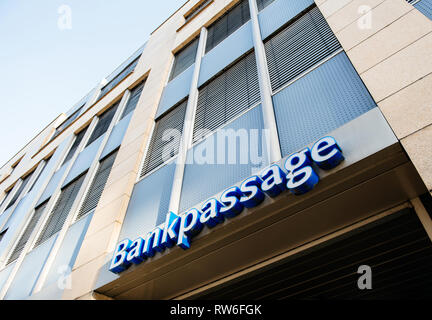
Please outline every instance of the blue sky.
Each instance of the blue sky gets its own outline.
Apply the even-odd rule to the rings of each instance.
[[[0,167],[13,156],[42,129],[61,113],[67,111],[86,94],[103,78],[108,75],[147,40],[151,32],[155,29],[187,0],[167,0],[159,1],[137,0],[44,0],[40,1],[28,0],[0,0],[0,115],[2,119],[0,127]],[[71,10],[71,29],[60,29],[57,22],[64,22],[65,12],[58,12],[65,4]]]

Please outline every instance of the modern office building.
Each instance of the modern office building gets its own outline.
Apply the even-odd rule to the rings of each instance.
[[[155,30],[144,45],[65,114],[60,115],[0,169],[0,299],[168,299],[417,298],[432,297],[432,59],[432,0],[190,0]]]

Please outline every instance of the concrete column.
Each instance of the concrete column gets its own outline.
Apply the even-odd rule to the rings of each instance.
[[[268,139],[269,143],[268,150],[270,158],[270,163],[276,162],[282,158],[281,150],[272,98],[272,91],[269,73],[268,71],[267,62],[264,45],[262,39],[258,17],[258,10],[256,0],[249,0],[250,11],[252,23],[254,47],[257,64],[259,82],[262,105],[264,125],[265,129],[268,130],[269,135]]]

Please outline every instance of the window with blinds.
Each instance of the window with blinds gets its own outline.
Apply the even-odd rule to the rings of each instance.
[[[109,109],[99,116],[99,119],[96,126],[91,135],[88,142],[87,141],[86,147],[96,140],[101,136],[107,131],[116,112],[118,108],[119,104],[119,102],[117,102]]]
[[[220,127],[247,109],[256,104],[260,101],[260,93],[256,61],[254,52],[251,52],[224,72],[199,89],[199,93],[193,135],[193,141],[195,142],[201,139],[204,131],[213,131]]]
[[[340,44],[324,18],[318,8],[314,6],[298,19],[292,23],[265,42],[265,48],[272,87],[274,91],[276,90],[303,73],[327,57],[341,48]]]
[[[170,81],[177,77],[180,74],[188,68],[195,62],[199,40],[199,38],[198,37],[181,50],[175,54],[174,62],[170,78]]]
[[[97,207],[99,201],[106,184],[117,154],[117,151],[101,161],[98,169],[79,212],[76,221]]]
[[[99,100],[122,81],[129,75],[133,72],[135,68],[138,63],[140,56],[139,56],[132,62],[127,66],[116,76],[101,89],[98,100]]]
[[[74,155],[79,146],[83,139],[88,128],[88,127],[81,131],[76,135],[75,140],[68,153],[62,165],[63,165],[69,161]]]
[[[140,97],[145,84],[145,81],[144,81],[131,90],[131,93],[127,103],[123,112],[120,118],[120,120],[122,119],[130,113],[135,110],[135,109]]]
[[[427,17],[432,20],[432,0],[406,0],[407,2],[411,4]]]
[[[13,197],[9,203],[6,208],[6,210],[15,204],[15,203],[23,192],[25,188],[30,180],[33,174],[33,172],[29,174],[24,178],[23,177],[22,182],[19,188],[15,193]]]
[[[260,11],[262,10],[273,2],[275,1],[273,0],[257,0],[257,2],[258,10]]]
[[[69,117],[57,128],[55,133],[51,139],[49,140],[51,141],[53,140],[67,128],[71,123],[77,119],[80,114],[82,109],[85,106],[83,105]]]
[[[184,16],[186,21],[187,22],[191,20],[206,8],[213,0],[203,0],[198,6]]]
[[[61,193],[41,233],[37,241],[35,246],[37,246],[48,239],[53,235],[60,231],[64,224],[67,218],[83,182],[85,178],[85,173],[78,178],[72,182],[62,189]]]
[[[208,33],[206,47],[206,53],[208,52],[233,33],[248,21],[250,20],[250,13],[248,0],[242,0],[214,23],[208,28]]]
[[[38,181],[42,173],[45,169],[50,160],[51,160],[52,156],[52,154],[50,157],[43,161],[43,168],[39,171],[38,175],[35,179],[28,191],[28,193],[30,193]]]
[[[156,121],[154,129],[145,160],[141,174],[141,178],[145,175],[158,167],[178,154],[184,122],[187,104],[187,99]]]
[[[20,255],[28,241],[39,220],[47,205],[49,200],[48,200],[36,208],[31,219],[30,220],[23,233],[19,239],[10,256],[8,259],[7,264],[9,264],[16,260]]]

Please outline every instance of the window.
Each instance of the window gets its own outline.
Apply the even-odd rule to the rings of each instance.
[[[62,165],[63,165],[69,161],[74,155],[79,146],[83,139],[88,128],[88,127],[81,131],[76,135],[75,140],[68,153]]]
[[[184,16],[186,21],[187,22],[191,20],[207,7],[213,0],[203,0],[198,6]]]
[[[6,208],[7,209],[14,205],[15,203],[23,192],[29,181],[30,180],[33,173],[33,172],[29,174],[26,177],[22,178],[22,182],[19,188],[15,193],[13,197]]]
[[[120,118],[120,120],[133,111],[134,111],[138,102],[145,84],[145,81],[144,81],[131,90],[131,93],[129,98],[122,115]]]
[[[88,141],[86,146],[88,146],[93,142],[99,138],[101,136],[107,131],[116,112],[118,108],[119,104],[119,102],[117,102],[109,109],[99,116],[99,119],[95,128],[93,132]]]
[[[98,169],[88,192],[82,205],[78,215],[77,220],[84,216],[86,214],[90,212],[97,207],[99,201],[106,184],[117,154],[117,150],[116,152],[110,155],[101,161]]]
[[[432,0],[407,0],[407,2],[411,4],[427,17],[432,20]]]
[[[264,10],[263,9],[273,2],[275,1],[273,0],[257,0],[258,11]]]
[[[254,52],[251,52],[209,83],[200,88],[194,127],[193,140],[195,142],[202,138],[203,130],[215,130],[242,112],[260,101],[260,94],[258,77],[255,56]]]
[[[99,100],[122,81],[129,75],[133,72],[135,68],[138,63],[140,56],[139,56],[132,62],[126,67],[116,76],[101,89],[98,100]]]
[[[184,48],[175,54],[175,59],[170,78],[170,81],[175,78],[184,71],[188,68],[195,62],[197,51],[199,40],[199,38],[196,38]]]
[[[313,7],[298,19],[265,42],[265,47],[271,82],[273,90],[276,90],[312,67],[336,51],[341,48],[340,44],[324,18],[317,7]]]
[[[148,149],[141,176],[142,177],[172,158],[178,153],[180,144],[187,104],[187,99],[156,121],[154,130]]]
[[[62,227],[68,216],[74,202],[77,196],[81,186],[85,178],[85,173],[78,178],[63,188],[59,197],[36,243],[36,247],[56,233],[61,230]]]
[[[30,220],[23,233],[19,239],[10,256],[7,262],[7,264],[9,264],[16,260],[20,255],[28,241],[39,220],[47,205],[49,200],[48,200],[36,208],[31,219]]]
[[[71,123],[77,119],[81,112],[81,111],[84,106],[85,105],[83,105],[69,117],[57,128],[55,133],[53,136],[50,140],[51,141],[53,140],[65,130]]]
[[[28,193],[31,192],[31,191],[37,182],[40,177],[42,173],[45,169],[49,161],[51,160],[52,156],[52,154],[50,157],[43,161],[43,168],[39,171],[38,175],[31,186],[28,191]]]
[[[208,28],[208,34],[206,48],[206,53],[215,47],[226,38],[233,33],[249,20],[250,20],[250,12],[249,7],[248,0],[242,0],[214,23]]]

